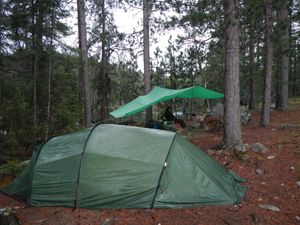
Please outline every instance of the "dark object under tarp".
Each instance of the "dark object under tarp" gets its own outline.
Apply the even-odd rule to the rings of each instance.
[[[185,128],[186,126],[185,122],[183,120],[179,119],[173,115],[172,111],[170,106],[168,106],[165,111],[163,115],[164,118],[168,121],[172,121],[176,123],[179,123],[182,128]]]
[[[129,116],[142,111],[147,108],[157,103],[171,99],[176,98],[195,98],[210,99],[214,99],[223,98],[224,96],[223,94],[198,86],[194,86],[182,89],[169,89],[156,86],[146,95],[138,97],[127,104],[122,106],[109,114],[116,118],[120,118],[125,116]]]
[[[30,163],[20,176],[15,179],[8,187],[0,189],[1,192],[26,200],[30,206],[63,206],[87,208],[140,208],[193,207],[209,205],[225,205],[239,203],[247,189],[239,184],[244,180],[228,170],[181,136],[173,132],[136,127],[106,124],[100,124],[91,129],[86,129],[73,133],[49,139],[39,150],[33,153]]]

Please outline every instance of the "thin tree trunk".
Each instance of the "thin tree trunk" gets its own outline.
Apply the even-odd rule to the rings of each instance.
[[[37,93],[36,89],[37,69],[37,58],[36,39],[36,26],[35,22],[36,14],[36,5],[34,1],[32,0],[31,1],[31,9],[32,7],[31,14],[31,20],[32,26],[31,33],[32,39],[31,37],[32,43],[32,48],[34,52],[33,54],[32,61],[33,83],[33,121],[34,135],[35,137],[35,132],[37,125]]]
[[[289,73],[292,78],[291,88],[289,88],[289,94],[294,97],[294,82],[295,76],[294,78],[295,72],[295,68],[293,67],[295,62],[293,62],[293,56],[297,55],[296,54],[296,48],[291,48],[290,46],[292,46],[293,42],[292,38],[289,38],[289,47],[290,47],[289,54]],[[289,37],[292,37],[292,32],[293,22],[292,17],[293,13],[292,9],[294,6],[294,2],[293,0],[289,0],[288,10],[289,26],[288,31],[289,29]],[[295,56],[294,59],[295,60],[296,60]]]
[[[83,98],[83,79],[81,69],[81,61],[79,58],[79,61],[77,65],[77,70],[78,72],[77,77],[78,75],[77,79],[78,101],[78,103],[81,107],[81,113],[83,113],[83,107],[84,103]],[[83,117],[85,116],[82,116],[79,121],[80,125],[84,127],[85,126],[84,123],[85,123]],[[81,49],[81,45],[79,41],[79,49]],[[80,51],[79,54],[80,56]]]
[[[224,131],[223,140],[221,144],[224,149],[240,150],[244,150],[241,133],[240,114],[240,104],[239,71],[239,4],[239,0],[225,0],[225,29],[225,80],[224,119]]]
[[[207,105],[207,111],[210,111],[211,109],[211,105],[209,99],[206,99],[205,101]],[[207,84],[205,80],[204,87],[207,88]]]
[[[38,106],[37,93],[37,81],[40,75],[41,57],[41,56],[43,52],[43,35],[44,9],[43,4],[41,0],[37,0],[34,5],[33,20],[34,22],[34,18],[36,18],[36,22],[33,27],[34,27],[33,45],[34,53],[34,61],[33,82],[33,102],[34,116],[33,121],[35,137],[38,134],[36,134],[38,123],[38,119],[37,110]]]
[[[54,14],[52,10],[51,19],[51,27],[50,46],[49,63],[48,80],[48,94],[47,111],[47,116],[45,132],[45,140],[49,139],[48,138],[50,122],[51,114],[51,82],[53,70],[52,68],[53,64],[52,52],[53,44],[53,36]]]
[[[254,18],[250,18],[250,23],[249,36],[250,34],[249,43],[249,74],[250,78],[249,87],[249,99],[248,106],[249,110],[255,109],[256,102],[255,89],[255,72],[254,67],[255,69],[254,60],[254,49],[255,45],[254,40]]]
[[[144,67],[144,78],[145,90],[146,94],[150,92],[151,90],[151,83],[150,64],[150,39],[149,30],[150,10],[150,5],[149,0],[143,0],[143,39]],[[146,111],[146,126],[150,125],[152,121],[152,107],[149,107]]]
[[[275,106],[276,110],[281,111],[278,107],[279,107],[280,103],[280,81],[280,58],[281,58],[279,54],[280,54],[280,49],[278,45],[280,44],[276,45],[274,45],[274,49],[272,50],[276,53],[273,53],[273,63],[274,67],[273,72],[273,76],[275,79]],[[278,40],[277,40],[278,42],[280,41]]]
[[[36,130],[37,126],[37,82],[38,66],[38,54],[39,53],[35,52],[34,57],[33,80],[33,122],[34,130]],[[35,134],[35,131],[34,132]]]
[[[278,76],[279,78],[278,97],[278,105],[276,105],[276,109],[279,110],[284,110],[287,108],[288,104],[288,84],[289,62],[289,38],[288,7],[288,3],[286,0],[281,2],[281,6],[278,13],[278,17],[279,21],[278,22],[280,26],[279,35],[280,36],[279,41],[280,52],[279,69],[280,67]]]
[[[280,25],[276,24],[278,25],[274,27],[274,37],[276,37],[277,38],[275,43],[273,47],[273,79],[275,82],[275,106],[276,110],[280,110],[278,108],[280,104],[280,65],[281,67],[280,60],[281,58],[280,53],[281,49],[280,48],[281,43],[280,42],[280,35],[277,34],[280,33]],[[276,21],[279,21],[279,13],[277,13],[277,16]],[[278,35],[275,35],[276,34]]]
[[[273,18],[272,15],[272,5],[270,0],[266,0],[265,5],[266,3],[265,22],[265,60],[264,71],[265,75],[264,80],[264,92],[262,108],[261,115],[261,126],[265,127],[269,125],[270,119],[271,94],[272,71],[273,55],[273,45],[271,37],[272,35]]]
[[[299,52],[297,46],[294,51],[295,51],[294,56],[294,61],[293,76],[293,97],[297,96],[297,53]]]
[[[48,95],[47,112],[47,118],[45,132],[45,140],[49,139],[48,138],[50,122],[51,113],[50,108],[51,110],[51,85],[52,69],[52,55],[50,55],[49,58],[49,64],[48,81]]]
[[[85,14],[85,4],[84,0],[77,0],[78,20],[79,41],[80,53],[80,70],[82,78],[83,89],[84,103],[84,126],[86,127],[90,127],[91,125],[91,108],[90,87],[90,82],[88,66],[88,62],[87,41],[86,27]]]
[[[100,113],[100,120],[104,120],[107,116],[108,112],[108,73],[107,69],[108,61],[106,51],[107,46],[106,35],[106,19],[105,4],[105,0],[102,0],[101,10],[102,16],[102,36],[101,40],[102,44],[101,49],[102,50],[101,55],[102,55],[101,59],[100,78],[101,82],[100,87],[101,85],[100,96],[100,106],[101,104]]]

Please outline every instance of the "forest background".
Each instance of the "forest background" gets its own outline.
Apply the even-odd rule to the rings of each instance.
[[[154,51],[154,56],[149,61],[150,84],[148,88],[156,85],[174,89],[197,85],[205,86],[216,91],[225,92],[225,64],[226,20],[224,14],[227,2],[238,4],[239,42],[239,70],[240,100],[251,109],[263,108],[265,92],[269,91],[270,97],[277,110],[284,110],[287,106],[287,96],[294,97],[300,95],[300,3],[296,0],[246,0],[240,1],[204,0],[164,1],[98,0],[80,1],[76,4],[83,4],[85,13],[88,18],[88,36],[86,47],[88,53],[89,97],[91,108],[91,121],[96,122],[103,121],[109,117],[108,113],[118,107],[145,93],[144,73],[138,69],[137,61],[145,48],[143,27],[138,27],[129,33],[119,32],[115,23],[114,16],[115,9],[127,11],[145,9],[145,1],[149,4],[149,26],[150,34],[166,33],[170,30],[181,29],[184,33],[169,41],[165,51],[157,47]],[[79,46],[75,48],[62,41],[70,34],[70,26],[66,21],[72,15],[68,9],[72,1],[66,0],[2,0],[0,4],[0,153],[8,158],[18,156],[22,152],[30,151],[31,147],[42,142],[49,137],[79,129],[85,125],[84,94],[84,80],[82,74],[82,43],[79,36]],[[196,103],[192,101],[187,103],[188,110],[194,112]],[[150,46],[156,41],[150,38]]]

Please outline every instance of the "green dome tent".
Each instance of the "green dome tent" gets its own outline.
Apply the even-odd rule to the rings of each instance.
[[[4,193],[26,200],[32,206],[63,206],[89,208],[154,208],[177,207],[191,207],[209,205],[222,205],[239,203],[245,193],[246,188],[238,184],[243,180],[233,173],[228,171],[205,153],[179,135],[173,132],[151,129],[118,125],[100,124],[91,129],[85,129],[74,133],[56,137],[50,139],[40,147],[39,151],[34,153],[29,164],[22,174],[18,177],[7,187],[0,190]]]

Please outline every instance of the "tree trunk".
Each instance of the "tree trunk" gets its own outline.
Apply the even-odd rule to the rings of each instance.
[[[292,93],[293,97],[297,96],[297,58],[299,51],[297,45],[294,51],[294,59],[293,74],[293,84]]]
[[[240,114],[240,104],[239,71],[239,4],[239,0],[225,0],[225,15],[224,13],[225,19],[225,85],[224,114],[224,131],[223,140],[221,144],[224,149],[240,150],[244,150],[241,133]]]
[[[149,29],[150,11],[150,7],[149,0],[143,0],[143,42],[144,68],[144,80],[145,90],[146,94],[150,92],[151,90],[151,83],[150,64],[150,40]],[[146,111],[146,126],[150,126],[152,119],[152,107],[149,107]]]
[[[88,62],[87,41],[86,27],[85,14],[85,4],[84,0],[77,0],[78,22],[79,39],[80,55],[80,71],[82,78],[83,89],[84,103],[84,126],[86,127],[90,127],[91,125],[91,108],[90,87],[90,83],[88,66]]]
[[[40,61],[43,50],[43,28],[44,14],[44,10],[43,5],[41,0],[37,0],[36,2],[33,1],[31,2],[32,6],[32,15],[31,13],[32,19],[32,44],[34,52],[33,67],[33,119],[34,133],[35,139],[37,134],[37,132],[36,134],[38,123],[38,116],[37,111],[38,107],[37,86],[37,81],[40,76]]]
[[[49,64],[48,81],[48,95],[47,112],[47,117],[45,131],[45,140],[47,140],[48,139],[49,129],[51,113],[50,108],[51,110],[51,85],[52,69],[52,56],[50,52],[49,60]]]
[[[249,83],[249,99],[248,106],[249,110],[255,109],[256,102],[255,89],[255,72],[254,67],[255,69],[254,60],[254,49],[255,45],[254,40],[254,18],[250,18],[250,22],[249,35],[250,36],[249,41],[249,74],[250,78]]]
[[[291,88],[289,88],[289,96],[295,97],[294,94],[294,86],[295,72],[295,68],[294,68],[296,57],[293,56],[296,56],[296,47],[292,48],[290,47],[293,45],[293,41],[295,43],[292,39],[292,38],[293,20],[292,18],[293,14],[294,1],[293,0],[289,0],[288,10],[289,26],[288,30],[289,32],[289,71],[289,76],[290,76],[292,81],[290,85]],[[294,62],[293,60],[294,58]]]
[[[38,62],[39,61],[38,56],[37,50],[35,50],[34,58],[33,75],[33,118],[34,134],[37,127],[37,86]]]
[[[289,36],[288,9],[288,2],[286,0],[282,1],[281,0],[281,5],[279,10],[278,13],[279,34],[279,50],[280,54],[279,55],[280,59],[279,60],[279,69],[278,80],[279,84],[278,89],[278,99],[276,107],[277,110],[284,110],[287,108],[288,102],[288,85],[289,63]]]
[[[50,44],[49,61],[48,81],[48,94],[47,111],[47,115],[45,131],[45,140],[47,140],[48,139],[50,122],[51,114],[51,85],[52,73],[53,69],[52,68],[53,64],[52,51],[53,46],[53,42],[54,18],[54,13],[52,10],[51,19],[51,23]]]
[[[106,51],[107,46],[106,35],[106,19],[105,4],[105,0],[102,0],[101,10],[102,18],[102,31],[101,40],[102,44],[101,49],[101,54],[100,75],[100,82],[101,80],[100,89],[100,106],[101,104],[100,113],[100,120],[102,120],[106,119],[108,112],[108,69],[107,71],[108,61]]]
[[[273,68],[274,66],[273,73],[273,80],[275,80],[275,106],[276,110],[281,111],[278,107],[280,104],[280,68],[280,61],[281,57],[280,56],[280,48],[279,46],[280,44],[276,45],[274,45],[274,47],[273,52],[274,50],[273,57]],[[277,31],[273,32],[276,33],[277,33]],[[279,43],[279,40],[276,41]]]
[[[36,17],[36,3],[32,0],[31,1],[31,9],[32,7],[31,14],[31,24],[32,22],[31,35],[32,45],[33,53],[32,62],[33,82],[33,121],[34,135],[35,137],[35,132],[37,125],[37,99],[36,82],[38,70],[37,65],[38,58],[37,57],[36,38],[36,29],[35,25]]]
[[[271,91],[272,73],[273,53],[272,32],[273,23],[272,10],[272,4],[270,0],[266,0],[265,2],[266,6],[265,19],[265,60],[264,71],[265,75],[264,80],[264,92],[262,108],[261,115],[261,126],[267,127],[270,121],[270,117],[271,95]]]

